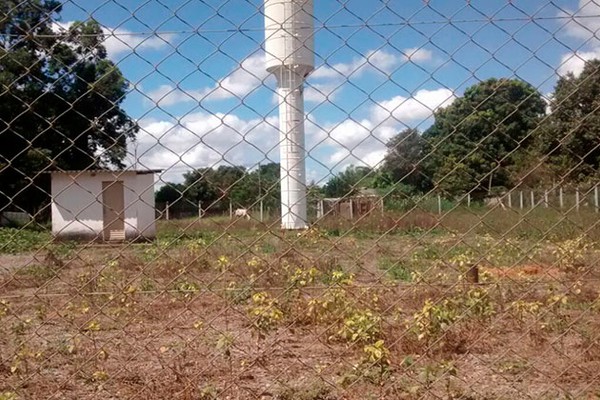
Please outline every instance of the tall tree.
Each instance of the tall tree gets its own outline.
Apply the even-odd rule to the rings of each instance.
[[[398,184],[409,185],[415,188],[420,189],[424,188],[428,180],[423,173],[424,149],[425,142],[418,130],[409,128],[404,130],[397,135],[391,138],[386,144],[387,150],[382,167],[382,173],[386,173],[392,184]]]
[[[94,20],[73,24],[64,34],[57,34],[53,29],[53,24],[61,10],[61,2],[54,0],[5,0],[0,3],[0,209],[11,203],[32,212],[36,205],[27,194],[35,188],[39,171],[56,168],[71,169],[104,168],[112,166],[121,167],[126,153],[127,140],[135,137],[138,127],[120,106],[127,92],[127,83],[120,71],[108,58],[102,43],[104,39],[100,25]]]
[[[551,110],[549,121],[541,141],[543,154],[550,154],[551,164],[562,179],[578,182],[587,180],[592,176],[599,177],[600,163],[600,60],[595,59],[587,62],[579,76],[569,73],[558,80],[550,106]]]
[[[545,104],[539,92],[528,83],[513,79],[489,79],[467,89],[463,96],[447,107],[436,112],[434,124],[422,135],[426,142],[424,152],[427,156],[425,168],[427,175],[431,176],[436,187],[452,195],[462,194],[469,191],[478,196],[485,196],[495,187],[504,187],[512,185],[509,172],[519,154],[527,149],[533,141],[532,131],[537,127],[545,111]]]

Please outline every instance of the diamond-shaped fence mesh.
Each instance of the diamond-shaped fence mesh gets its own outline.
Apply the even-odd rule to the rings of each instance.
[[[529,1],[249,0],[3,0],[0,4],[0,399],[508,399],[590,399],[600,397],[600,208],[600,2],[584,0]]]

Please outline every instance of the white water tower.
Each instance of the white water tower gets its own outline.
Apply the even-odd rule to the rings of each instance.
[[[307,216],[306,179],[305,164],[304,103],[303,88],[305,79],[314,69],[314,21],[312,0],[264,0],[265,26],[266,70],[277,77],[279,104],[281,186],[281,203],[282,229],[304,229],[308,227]]]

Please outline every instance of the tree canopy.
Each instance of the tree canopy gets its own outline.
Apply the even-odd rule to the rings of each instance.
[[[168,183],[160,188],[155,197],[157,202],[168,202],[173,205],[184,204],[195,207],[201,201],[203,209],[208,209],[212,212],[224,211],[228,209],[230,200],[235,207],[251,207],[257,204],[262,199],[264,208],[279,208],[280,198],[280,165],[276,163],[270,163],[249,171],[245,167],[239,166],[223,165],[216,168],[202,168],[191,171],[184,174],[184,180],[182,184]]]
[[[408,185],[420,189],[424,188],[428,180],[423,171],[423,163],[425,156],[424,152],[425,142],[420,132],[416,129],[408,129],[404,130],[397,135],[391,138],[386,144],[387,150],[382,167],[382,171],[386,172],[389,183]]]
[[[528,83],[513,79],[489,79],[467,89],[463,97],[456,100],[449,106],[436,112],[434,124],[422,134],[426,144],[424,154],[428,155],[425,165],[425,175],[431,177],[436,187],[451,195],[462,194],[469,192],[482,196],[489,193],[493,187],[507,187],[511,185],[509,172],[520,152],[529,146],[534,137],[532,133],[539,123],[544,114],[546,105],[538,91]]]
[[[557,82],[550,106],[551,112],[550,117],[541,141],[541,153],[550,155],[550,162],[554,166],[557,177],[578,182],[584,181],[593,176],[598,177],[600,166],[600,60],[587,61],[579,77],[571,73],[560,78]]]
[[[326,197],[333,198],[352,196],[356,194],[361,187],[371,187],[374,178],[376,174],[371,168],[363,166],[351,166],[331,177],[327,183],[323,186],[323,192]]]
[[[60,2],[55,0],[34,0],[28,1],[8,0],[0,3],[0,209],[10,202],[30,211],[44,195],[32,184],[40,171],[51,169],[78,169],[122,167],[128,140],[134,138],[138,130],[137,125],[120,106],[127,93],[128,84],[117,66],[107,58],[106,50],[102,44],[104,39],[100,25],[94,20],[73,23],[65,33],[58,34],[52,26],[62,8]],[[31,191],[37,192],[36,201],[32,201]]]

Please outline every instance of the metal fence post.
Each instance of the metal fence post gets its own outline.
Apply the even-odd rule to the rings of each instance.
[[[531,209],[534,209],[535,207],[535,195],[533,191],[530,192]]]
[[[559,203],[560,209],[562,209],[564,208],[564,204],[563,189],[561,186],[559,189]]]
[[[523,210],[524,206],[524,202],[523,191],[520,191],[519,193],[520,209]]]

